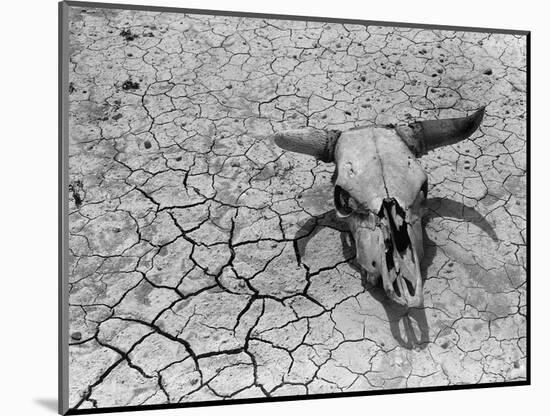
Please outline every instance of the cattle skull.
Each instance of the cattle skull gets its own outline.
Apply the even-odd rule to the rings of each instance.
[[[390,299],[406,307],[417,307],[423,305],[423,286],[420,265],[423,256],[422,217],[427,191],[427,176],[416,158],[436,148],[456,143],[469,137],[480,125],[484,114],[484,107],[468,117],[415,122],[407,126],[374,126],[356,128],[342,132],[334,130],[320,130],[311,127],[275,133],[274,140],[279,147],[290,151],[307,154],[325,162],[334,162],[336,166],[334,180],[334,202],[337,215],[347,221],[355,242],[356,260],[365,272],[369,282],[375,284],[382,278],[383,288]]]

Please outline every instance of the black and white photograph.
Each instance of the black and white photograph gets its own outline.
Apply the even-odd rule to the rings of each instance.
[[[5,119],[3,176],[5,220],[3,311],[6,414],[68,415],[113,413],[204,416],[371,414],[454,415],[538,413],[547,388],[547,266],[548,226],[546,101],[544,36],[543,12],[532,4],[418,1],[356,5],[285,1],[275,3],[151,0],[100,2],[47,0],[6,10],[5,51]]]
[[[68,275],[68,407],[73,410],[256,399],[526,381],[526,169],[527,32],[476,31],[309,20],[110,8],[69,3],[62,5],[67,27],[68,69]]]

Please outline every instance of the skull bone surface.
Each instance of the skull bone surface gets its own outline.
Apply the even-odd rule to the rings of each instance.
[[[480,126],[484,112],[484,107],[468,117],[417,122],[406,126],[391,127],[383,126],[372,126],[353,129],[342,132],[306,128],[281,132],[274,136],[275,143],[283,149],[311,155],[325,162],[334,162],[336,166],[334,180],[334,204],[338,216],[345,219],[354,238],[357,262],[363,269],[369,282],[376,283],[381,279],[384,290],[390,299],[406,307],[418,307],[423,305],[423,285],[420,265],[423,255],[422,218],[427,192],[427,176],[416,158],[435,148],[456,143],[470,136]]]

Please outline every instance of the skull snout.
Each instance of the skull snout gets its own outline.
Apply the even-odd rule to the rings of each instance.
[[[367,274],[367,280],[371,283],[376,283],[382,278],[383,287],[389,298],[399,304],[409,307],[417,307],[423,305],[423,286],[420,267],[420,260],[422,256],[422,231],[420,221],[410,221],[415,216],[409,215],[392,199],[385,199],[377,215],[373,213],[367,215],[359,214],[350,216],[348,220],[354,238],[356,249],[356,260]],[[368,215],[375,216],[374,220]]]

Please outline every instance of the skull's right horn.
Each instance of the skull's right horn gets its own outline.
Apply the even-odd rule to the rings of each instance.
[[[477,130],[481,123],[485,112],[484,106],[471,115],[466,117],[437,120],[430,120],[417,122],[404,126],[395,127],[397,132],[411,150],[418,156],[425,154],[429,151],[444,146],[454,144],[467,138]]]
[[[341,132],[336,130],[323,130],[310,127],[300,129],[288,130],[274,135],[274,142],[280,147],[289,151],[311,155],[324,162],[334,162],[334,151],[337,140]]]

